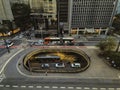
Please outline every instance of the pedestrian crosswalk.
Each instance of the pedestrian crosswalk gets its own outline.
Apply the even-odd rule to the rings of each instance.
[[[111,88],[107,87],[108,88],[104,87],[86,87],[72,86],[59,86],[55,85],[57,86],[42,85],[37,86],[29,85],[0,85],[0,89],[3,88],[12,88],[10,87],[18,89],[16,88],[24,88],[28,89],[26,88],[30,89],[34,88],[35,89],[41,89],[39,88],[44,89],[49,89],[56,90],[54,89],[65,90],[120,90],[120,86],[119,88],[115,87],[117,88],[109,87]]]

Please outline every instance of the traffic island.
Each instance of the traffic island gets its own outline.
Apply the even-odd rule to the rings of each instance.
[[[23,65],[28,71],[32,72],[36,72],[41,73],[41,72],[46,73],[44,72],[48,73],[46,72],[55,73],[75,73],[79,72],[84,71],[90,66],[90,59],[88,55],[84,52],[81,50],[69,49],[71,48],[65,49],[57,49],[59,48],[55,49],[51,48],[52,49],[48,48],[50,49],[45,49],[35,50],[29,53],[24,57],[23,61]]]

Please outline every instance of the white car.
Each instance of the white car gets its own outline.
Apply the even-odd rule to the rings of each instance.
[[[81,67],[81,64],[79,63],[72,63],[71,66],[73,68],[77,68]]]
[[[10,47],[14,45],[14,43],[10,40],[6,40],[7,47]]]
[[[65,64],[63,63],[57,63],[56,62],[55,67],[60,68],[58,67],[62,68],[65,67]]]
[[[14,45],[12,41],[11,43],[7,43],[7,47],[10,47]]]
[[[46,64],[42,64],[41,67],[44,68],[49,68],[49,64],[45,63]]]

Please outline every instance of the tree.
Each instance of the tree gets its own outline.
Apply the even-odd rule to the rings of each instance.
[[[120,14],[116,14],[118,15],[115,15],[112,26],[114,27],[116,32],[120,32]]]
[[[117,40],[115,38],[111,37],[107,37],[106,39],[101,40],[101,41],[97,46],[101,49],[99,50],[106,51],[111,51],[115,49],[117,45]]]
[[[1,32],[4,37],[4,34],[8,33],[9,31],[10,33],[10,30],[8,26],[6,25],[1,25],[0,23],[0,34]],[[6,39],[3,39],[6,46],[6,48],[8,51],[9,54],[10,52],[9,47],[7,45]]]
[[[24,29],[28,28],[31,23],[30,18],[30,9],[29,5],[27,5],[23,3],[14,3],[12,6],[12,10],[15,20],[16,25],[22,29]]]

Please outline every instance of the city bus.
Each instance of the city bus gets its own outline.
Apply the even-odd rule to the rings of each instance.
[[[44,38],[44,44],[47,45],[73,45],[74,43],[74,38],[72,37],[48,37]]]

